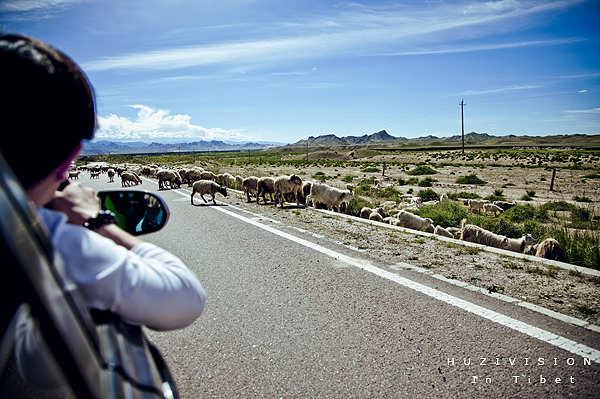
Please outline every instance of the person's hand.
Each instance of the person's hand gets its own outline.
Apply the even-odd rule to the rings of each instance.
[[[52,209],[64,213],[68,216],[69,223],[81,225],[90,218],[96,216],[101,209],[100,201],[93,189],[75,183],[69,185],[62,191],[56,191],[53,200],[47,205]]]

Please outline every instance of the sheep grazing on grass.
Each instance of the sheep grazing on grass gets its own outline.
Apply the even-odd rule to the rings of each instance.
[[[300,177],[294,174],[290,176],[280,176],[274,179],[274,194],[276,206],[281,200],[281,207],[283,208],[285,194],[289,194],[293,195],[298,207],[300,204],[298,197],[298,192],[302,187],[302,181]]]
[[[509,238],[504,236],[493,233],[478,226],[469,224],[466,224],[466,219],[462,219],[461,226],[460,239],[466,241],[494,247],[520,253],[524,252],[527,245],[535,244],[535,240],[528,234],[518,239]]]
[[[429,218],[423,218],[417,215],[407,211],[402,210],[395,216],[398,220],[399,226],[411,229],[429,232],[430,233],[434,232],[433,220]]]
[[[547,238],[540,243],[535,245],[530,245],[525,248],[525,253],[537,256],[542,258],[554,260],[560,260],[563,256],[563,252],[558,241],[553,238]]]
[[[454,238],[454,236],[451,232],[439,225],[437,225],[434,230],[434,234],[436,235],[443,236],[449,238]]]
[[[274,202],[273,193],[274,195],[274,179],[271,177],[260,177],[257,183],[257,203],[258,205],[261,195],[265,204],[268,203],[264,195],[269,194],[272,202]]]
[[[242,189],[246,194],[247,198],[247,202],[251,202],[251,198],[250,194],[254,194],[258,202],[258,177],[254,176],[251,176],[244,179],[243,178],[242,185],[241,184]]]
[[[217,179],[216,182],[220,184],[222,186],[233,188],[235,187],[235,179],[231,174],[227,173],[225,173],[217,175]]]
[[[449,200],[448,195],[445,193],[443,193],[440,197],[439,202],[441,203],[448,202]]]
[[[311,186],[311,189],[309,197],[314,206],[321,202],[328,209],[334,210],[338,212],[342,210],[342,208],[348,205],[353,198],[353,193],[349,190],[344,190],[321,183],[313,182]],[[307,199],[307,205],[308,203],[308,197]]]
[[[111,168],[107,171],[107,174],[109,178],[109,182],[114,182],[115,170]]]
[[[499,206],[492,203],[484,203],[483,206],[484,214],[494,213],[494,217],[503,212],[505,210]]]
[[[212,202],[216,205],[215,196],[216,193],[219,193],[226,197],[227,197],[227,193],[226,188],[221,186],[217,183],[213,181],[209,180],[199,180],[194,182],[192,188],[191,200],[191,204],[194,205],[193,198],[196,193],[200,194],[201,197],[204,202],[207,203],[206,199],[202,196],[205,194],[210,194]]]
[[[363,207],[360,212],[359,217],[365,219],[369,219],[369,217],[373,209],[369,207]]]
[[[483,209],[484,204],[489,203],[489,202],[490,201],[486,200],[469,199],[468,202],[468,207],[470,212],[476,213],[480,213]]]
[[[180,187],[182,182],[181,178],[177,172],[172,170],[163,169],[156,172],[156,176],[158,179],[159,190],[167,188],[167,183],[169,183],[169,188],[174,188],[174,186]]]
[[[78,181],[79,177],[80,171],[69,171],[68,178],[70,180],[77,179]]]
[[[134,185],[142,184],[142,182],[140,178],[135,173],[127,171],[128,172],[124,172],[121,174],[122,186],[123,187]]]

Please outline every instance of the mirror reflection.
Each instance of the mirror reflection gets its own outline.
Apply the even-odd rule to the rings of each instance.
[[[111,211],[115,214],[117,225],[126,231],[134,235],[138,235],[145,234],[159,230],[166,224],[169,214],[167,206],[162,199],[154,194],[143,191],[120,191],[102,191],[98,193],[101,203],[102,209]]]

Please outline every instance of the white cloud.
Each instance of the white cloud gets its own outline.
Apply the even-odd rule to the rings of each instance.
[[[583,94],[587,93],[590,91],[586,89],[582,89],[584,90],[579,90],[578,93]]]
[[[492,94],[506,92],[514,91],[523,90],[535,89],[543,87],[539,85],[523,85],[519,86],[512,86],[501,88],[482,90],[469,90],[458,94],[463,96],[471,95],[475,95]]]
[[[378,56],[400,56],[423,55],[430,55],[458,53],[495,50],[504,49],[525,47],[538,46],[552,46],[556,45],[576,43],[585,40],[575,38],[573,39],[545,40],[508,43],[494,44],[490,44],[475,46],[468,46],[439,49],[430,49],[410,51],[374,54]]]
[[[58,7],[70,5],[71,4],[80,2],[82,0],[9,0],[1,3],[0,6],[0,11],[9,12],[21,12],[37,10],[44,9],[50,9]]]
[[[244,135],[238,130],[231,130],[219,128],[208,128],[193,124],[189,115],[183,114],[176,114],[172,115],[166,110],[157,110],[144,105],[131,105],[130,107],[138,110],[135,120],[113,114],[106,117],[98,116],[99,128],[95,135],[95,139],[116,140],[139,140],[143,141],[160,139],[223,140],[246,141],[254,138]]]
[[[566,113],[575,114],[600,114],[600,107],[596,107],[596,108],[589,109],[573,110],[567,110],[563,111]]]
[[[262,64],[276,61],[312,58],[351,54],[371,55],[373,51],[402,48],[408,53],[422,40],[444,42],[448,40],[448,30],[464,29],[468,36],[476,25],[479,36],[486,31],[504,30],[513,19],[554,9],[558,9],[577,4],[580,0],[557,1],[536,3],[529,1],[521,3],[510,0],[490,3],[471,3],[450,6],[443,4],[436,6],[411,8],[401,5],[383,9],[353,7],[336,15],[319,17],[301,21],[287,21],[260,27],[264,37],[244,42],[225,42],[196,46],[192,45],[174,48],[162,48],[149,51],[100,58],[84,64],[84,69],[91,71],[119,69],[136,69],[163,70],[215,64]],[[560,44],[572,39],[554,41],[523,42],[512,46]],[[496,48],[506,48],[510,45],[496,45]]]

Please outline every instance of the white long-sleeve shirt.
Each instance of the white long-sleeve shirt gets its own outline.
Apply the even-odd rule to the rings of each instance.
[[[86,228],[67,223],[67,216],[59,212],[38,207],[38,213],[50,233],[50,241],[62,258],[67,278],[77,285],[88,307],[103,310],[109,310],[119,315],[128,323],[143,325],[156,330],[166,330],[182,328],[192,323],[201,313],[205,305],[206,295],[198,279],[183,263],[179,258],[150,243],[139,244],[129,250]],[[54,373],[47,373],[47,366],[53,362],[38,343],[39,338],[31,322],[24,318],[16,327],[15,344],[15,353],[20,372],[25,379],[38,386],[52,386],[56,382]]]

